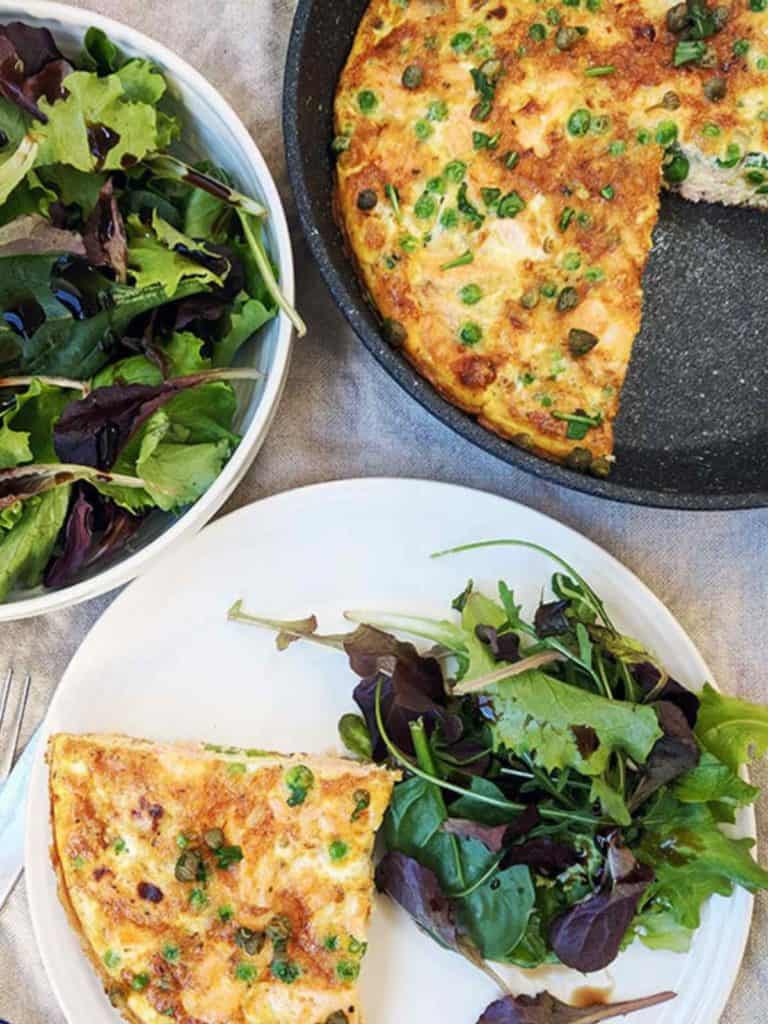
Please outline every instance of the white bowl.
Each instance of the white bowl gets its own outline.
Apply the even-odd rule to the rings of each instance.
[[[294,295],[294,274],[290,238],[282,204],[270,173],[254,141],[232,108],[202,75],[169,49],[125,25],[94,13],[53,2],[38,2],[26,5],[0,0],[0,25],[15,20],[49,28],[65,55],[75,56],[90,25],[101,29],[129,56],[148,57],[165,71],[171,100],[183,117],[183,141],[199,158],[210,157],[231,175],[238,189],[259,199],[270,212],[266,225],[267,244],[278,267],[282,290],[292,303]],[[0,609],[0,622],[22,619],[70,606],[112,590],[143,572],[154,559],[185,537],[198,531],[223,504],[248,470],[268,432],[284,386],[290,360],[293,330],[283,313],[261,329],[239,354],[237,365],[256,366],[264,376],[256,385],[237,383],[238,419],[235,426],[243,439],[219,477],[198,502],[179,517],[151,514],[128,546],[105,565],[92,567],[91,575],[73,586],[51,591],[40,588],[15,594]]]

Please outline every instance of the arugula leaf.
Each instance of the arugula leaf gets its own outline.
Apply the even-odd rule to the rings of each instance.
[[[540,671],[532,670],[490,687],[497,720],[491,727],[496,747],[505,747],[517,754],[530,754],[547,770],[574,768],[588,776],[601,776],[606,769],[613,752],[623,751],[640,764],[644,763],[655,743],[662,735],[655,712],[652,708],[601,697],[560,681]],[[597,749],[583,756],[573,726],[586,726],[593,729],[600,741]]]
[[[56,540],[66,518],[69,500],[69,487],[62,486],[24,502],[16,514],[18,518],[12,528],[0,535],[0,601],[4,601],[16,586],[33,588],[41,582],[45,568],[53,551]]]
[[[764,756],[768,750],[768,708],[719,693],[707,683],[701,695],[701,704],[695,732],[697,737],[705,749],[734,771],[754,759]]]
[[[39,166],[64,163],[86,172],[122,169],[124,158],[138,160],[157,149],[157,116],[153,105],[145,99],[157,94],[158,84],[165,82],[148,61],[135,61],[119,72],[103,77],[84,71],[73,72],[63,81],[68,97],[53,104],[41,99],[40,108],[49,123],[34,128],[28,139],[36,151],[32,162]],[[94,130],[105,136],[102,145],[94,145]]]

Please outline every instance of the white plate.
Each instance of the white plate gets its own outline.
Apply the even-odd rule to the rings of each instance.
[[[66,55],[77,54],[88,26],[100,28],[129,56],[146,57],[162,68],[169,85],[169,100],[184,122],[184,144],[195,157],[209,156],[223,167],[241,190],[261,200],[270,213],[265,222],[266,238],[288,301],[294,301],[294,272],[290,236],[282,204],[269,170],[255,142],[233,109],[203,76],[167,47],[112,19],[65,4],[38,0],[34,3],[0,0],[0,25],[15,20],[49,28]],[[97,563],[79,583],[57,590],[38,589],[14,593],[10,601],[0,605],[0,622],[23,619],[74,605],[120,586],[144,571],[170,546],[200,529],[221,507],[245,475],[266,438],[282,394],[290,362],[293,327],[282,313],[260,329],[238,354],[237,365],[255,367],[264,375],[256,384],[237,382],[238,410],[235,428],[243,439],[217,479],[200,499],[180,516],[152,513],[123,551],[101,565]]]
[[[156,569],[132,585],[107,611],[71,663],[49,712],[46,731],[119,731],[160,740],[192,739],[293,751],[323,751],[336,746],[336,720],[352,706],[353,676],[341,654],[299,642],[280,655],[269,632],[227,622],[226,610],[240,596],[249,608],[274,617],[297,618],[314,610],[323,630],[341,627],[344,608],[372,608],[442,614],[470,575],[483,587],[494,588],[499,577],[509,581],[530,608],[554,568],[544,557],[523,549],[491,549],[431,562],[432,551],[479,539],[519,536],[547,546],[572,563],[603,597],[618,626],[646,643],[680,681],[697,688],[711,677],[699,653],[673,617],[638,579],[601,549],[569,529],[527,508],[488,494],[429,482],[369,479],[321,485],[280,495],[237,511],[165,557]],[[541,970],[519,981],[530,993],[546,987],[563,998],[584,985],[614,986],[610,998],[622,999],[670,988],[680,993],[672,1004],[631,1017],[633,1024],[716,1024],[736,977],[749,928],[753,900],[741,890],[730,900],[715,898],[706,909],[703,925],[689,955],[652,953],[637,944],[605,972],[585,978],[563,968]],[[378,898],[362,980],[363,1004],[369,1024],[472,1024],[497,991],[484,976],[422,935],[400,910]],[[113,1024],[117,1021],[60,908],[47,852],[50,844],[46,768],[41,753],[34,769],[28,817],[26,870],[31,915],[39,947],[54,990],[70,1024]],[[743,831],[754,832],[754,820],[746,815]]]

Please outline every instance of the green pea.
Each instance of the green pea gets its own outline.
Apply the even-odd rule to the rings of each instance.
[[[373,751],[370,733],[365,720],[359,715],[352,713],[347,713],[341,717],[338,728],[340,737],[346,749],[356,756],[367,761],[371,760]]]
[[[272,961],[270,968],[272,975],[280,981],[286,984],[292,984],[297,980],[301,973],[299,966],[292,961],[283,959],[277,959]]]
[[[378,96],[371,90],[364,90],[358,93],[358,105],[361,112],[366,115],[371,113],[378,107]]]
[[[332,861],[336,862],[344,859],[347,855],[349,849],[347,843],[341,840],[334,840],[329,846],[329,856]]]
[[[573,112],[568,119],[567,125],[567,129],[570,134],[577,137],[586,135],[589,130],[592,119],[590,112],[587,109],[581,108]]]
[[[656,142],[662,145],[667,146],[676,141],[678,134],[678,129],[676,123],[672,121],[661,121],[657,127],[655,136]]]
[[[578,270],[581,265],[581,258],[578,252],[570,252],[565,254],[562,262],[564,269],[571,271]]]
[[[466,53],[474,47],[474,40],[471,34],[467,32],[460,32],[452,37],[450,44],[453,50],[457,53]]]
[[[455,208],[445,208],[440,215],[440,223],[443,228],[448,229],[455,228],[458,224],[459,219],[458,212]]]
[[[427,120],[438,122],[443,121],[448,117],[448,104],[443,100],[431,101],[427,109]]]
[[[460,183],[463,179],[466,173],[467,165],[463,161],[457,160],[453,160],[446,165],[443,173],[449,180],[455,183]]]
[[[531,25],[528,31],[528,34],[530,38],[537,42],[541,42],[546,39],[547,31],[545,26],[539,22]]]
[[[432,194],[425,192],[418,199],[414,206],[414,214],[420,219],[430,219],[436,213],[437,207],[437,203]]]
[[[433,129],[430,123],[427,120],[421,119],[414,124],[414,132],[416,136],[420,141],[424,141],[430,137],[433,133]]]
[[[473,346],[479,343],[482,338],[482,328],[476,322],[468,321],[461,326],[459,333],[460,340],[464,345]]]
[[[150,978],[149,974],[143,972],[134,975],[130,984],[132,989],[137,992],[143,991],[150,985]]]
[[[301,765],[296,765],[287,772],[285,778],[285,783],[289,791],[288,805],[293,807],[298,806],[304,803],[310,790],[314,785],[314,776],[311,770],[307,766]]]
[[[676,145],[669,148],[666,153],[663,165],[663,174],[666,181],[670,184],[678,184],[685,180],[688,176],[690,168],[690,163],[688,159],[679,147]]]
[[[462,287],[459,292],[459,295],[462,302],[467,305],[473,305],[479,302],[483,296],[481,288],[477,284],[471,283]]]

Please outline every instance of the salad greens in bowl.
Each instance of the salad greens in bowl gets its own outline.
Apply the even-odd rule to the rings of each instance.
[[[167,50],[116,23],[57,4],[37,4],[32,15],[0,2],[0,620],[31,615],[93,596],[126,581],[176,536],[203,524],[226,498],[250,464],[269,426],[287,371],[292,329],[306,330],[292,304],[293,274],[288,234],[279,198],[259,152],[236,116],[206,81]]]
[[[620,633],[599,595],[579,573],[555,554],[524,540],[501,540],[469,545],[441,555],[511,545],[532,549],[553,559],[556,569],[536,608],[523,609],[514,592],[528,581],[501,581],[492,593],[469,582],[459,595],[448,595],[442,620],[395,612],[347,611],[355,630],[333,635],[320,634],[316,617],[283,622],[253,614],[238,601],[229,612],[230,620],[276,630],[279,650],[300,639],[340,650],[357,678],[352,692],[359,712],[342,715],[339,734],[350,754],[401,770],[382,831],[385,851],[376,871],[376,883],[440,945],[469,960],[497,980],[501,991],[476,1024],[590,1024],[668,1002],[675,994],[654,991],[651,976],[644,997],[629,1002],[570,1007],[544,991],[533,997],[510,990],[497,964],[530,970],[559,964],[585,976],[608,969],[633,942],[672,955],[689,951],[710,897],[768,890],[768,872],[755,860],[748,825],[758,791],[745,777],[745,765],[768,751],[768,708],[723,695],[709,685],[696,693],[675,678],[642,642]]]

